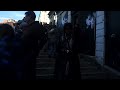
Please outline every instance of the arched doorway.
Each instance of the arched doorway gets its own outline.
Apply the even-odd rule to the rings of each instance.
[[[95,12],[93,11],[77,11],[79,12],[74,12],[76,13],[72,14],[72,21],[73,25],[78,24],[79,24],[79,25],[81,29],[85,34],[83,35],[85,35],[83,39],[85,39],[81,42],[79,43],[84,43],[83,47],[84,45],[86,47],[84,51],[86,55],[87,54],[90,55],[95,56],[95,46],[96,34],[95,21],[96,21],[95,18]],[[91,23],[93,18],[94,21],[92,22],[94,22],[93,27],[92,29],[90,24],[89,28],[87,28],[86,20],[90,14],[91,18]]]

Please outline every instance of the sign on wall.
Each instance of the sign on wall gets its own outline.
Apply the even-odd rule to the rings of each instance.
[[[58,21],[57,19],[57,24],[58,28],[61,28],[62,26],[62,21],[61,23],[62,16],[59,16]]]
[[[62,25],[63,25],[68,22],[68,11],[67,11],[65,12],[64,12],[62,16],[63,16],[62,19]]]
[[[59,17],[57,21],[57,25],[59,28],[63,28],[64,24],[68,22],[68,11],[64,11]]]
[[[94,17],[95,18],[94,13],[93,12],[93,15],[88,15],[87,20],[86,18],[86,23],[87,27],[85,28],[87,28],[91,27],[89,28],[94,29],[95,21]]]

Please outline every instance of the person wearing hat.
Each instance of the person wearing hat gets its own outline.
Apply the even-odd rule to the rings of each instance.
[[[40,26],[39,21],[35,21],[36,17],[35,13],[32,11],[28,11],[26,12],[25,13],[25,17],[23,18],[24,22],[26,22],[28,24],[26,28],[23,29],[22,41],[24,53],[23,60],[24,58],[24,68],[23,73],[24,71],[24,76],[23,78],[27,80],[35,80],[35,70],[36,58],[38,54],[39,50],[38,48],[40,47],[38,46],[43,44],[39,44],[39,42],[42,38],[44,35],[44,33],[41,29],[41,24]]]

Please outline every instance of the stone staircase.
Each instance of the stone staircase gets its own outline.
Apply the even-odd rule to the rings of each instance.
[[[54,79],[54,73],[55,63],[55,59],[53,58],[49,58],[47,53],[48,52],[43,50],[45,49],[47,44],[46,44],[40,52],[38,58],[37,56],[36,69],[36,76],[37,80],[47,80]]]
[[[120,79],[120,76],[117,75],[111,72],[107,69],[103,67],[96,62],[95,57],[93,57],[85,55],[80,55],[80,65],[81,79]]]
[[[93,57],[86,55],[79,55],[80,65],[81,79],[120,79],[120,76],[118,76],[115,74],[111,72],[97,63],[94,57]],[[46,44],[40,52],[38,58],[37,56],[36,71],[36,76],[37,80],[53,80],[54,78],[55,63],[55,59],[53,58],[49,58],[47,53],[47,49],[45,52],[44,49],[45,49],[47,44]]]

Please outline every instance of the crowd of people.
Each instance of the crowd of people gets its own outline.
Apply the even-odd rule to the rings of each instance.
[[[80,29],[79,25],[75,24],[73,27],[72,23],[65,23],[63,27],[63,29],[59,29],[55,26],[57,25],[52,25],[49,29],[47,33],[48,39],[48,52],[49,58],[54,58],[56,59],[55,68],[55,79],[58,80],[79,80],[80,78],[80,66],[79,57],[79,53],[83,53],[85,48],[86,48],[85,45],[85,39],[83,39],[84,37],[84,32]],[[80,42],[83,41],[82,43]]]
[[[8,24],[1,24],[0,27],[0,73],[0,80],[35,80],[35,70],[36,58],[40,50],[44,45],[45,44],[46,36],[44,28],[38,21],[35,21],[36,16],[34,12],[33,11],[29,11],[25,13],[25,17],[22,19],[24,20],[20,20],[12,26]]]
[[[49,58],[54,58],[56,59],[55,68],[55,79],[58,80],[69,80],[80,79],[80,66],[78,54],[84,51],[83,48],[85,48],[84,45],[84,43],[80,43],[80,41],[86,42],[81,38],[84,38],[84,32],[80,30],[80,29],[79,25],[74,25],[74,26],[70,23],[65,23],[63,30],[58,30],[58,28],[54,25],[45,24],[43,25],[37,21],[35,21],[36,16],[34,12],[33,11],[29,11],[25,13],[25,17],[21,20],[14,24],[14,27],[11,26],[7,24],[1,24],[0,27],[0,72],[1,72],[0,76],[0,80],[35,80],[36,76],[35,78],[36,71],[35,73],[36,58],[38,55],[41,49],[42,49],[46,42],[48,42],[48,47],[47,47]]]

